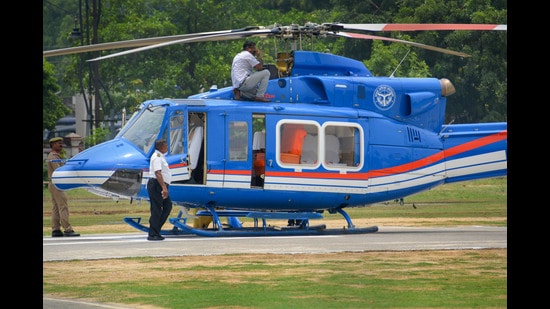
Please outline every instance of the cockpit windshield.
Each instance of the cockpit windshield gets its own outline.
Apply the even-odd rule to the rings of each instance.
[[[154,143],[155,140],[159,134],[166,108],[159,106],[156,107],[147,107],[141,114],[137,115],[135,121],[129,121],[129,127],[122,131],[120,137],[122,137],[134,144],[147,154]]]

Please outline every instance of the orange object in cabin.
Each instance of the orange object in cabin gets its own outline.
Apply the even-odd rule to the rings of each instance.
[[[285,124],[282,135],[281,148],[281,152],[280,157],[282,162],[299,164],[300,160],[300,157],[302,153],[302,149],[304,138],[306,137],[307,133],[304,128],[304,124]]]
[[[259,152],[254,154],[254,158],[253,162],[254,172],[256,176],[259,176],[265,173],[265,153]]]
[[[289,153],[281,153],[280,156],[280,160],[285,163],[295,164],[299,164],[300,162],[300,156],[295,154]]]

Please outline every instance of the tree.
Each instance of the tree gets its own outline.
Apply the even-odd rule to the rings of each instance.
[[[254,2],[242,0],[223,1],[219,0],[199,1],[164,0],[112,0],[102,2],[97,31],[99,43],[134,39],[240,28],[253,25],[294,24],[303,25],[307,22],[320,23],[338,21],[344,23],[488,23],[507,24],[507,2],[502,0],[376,0],[370,1],[332,0],[314,5],[314,1],[261,0]],[[456,123],[477,122],[487,119],[505,121],[507,117],[507,31],[420,31],[401,33],[374,33],[382,35],[465,52],[473,57],[461,58],[393,43],[389,44],[376,41],[336,38],[326,38],[304,42],[304,49],[336,54],[362,61],[376,75],[389,75],[404,58],[394,76],[449,78],[455,86],[457,93],[448,98],[446,123],[452,120]],[[58,57],[54,62],[58,71],[66,76],[59,81],[66,96],[80,90],[79,79],[85,85],[95,78],[99,100],[105,114],[118,113],[124,108],[130,112],[144,100],[167,97],[182,98],[209,89],[213,84],[221,88],[230,85],[230,67],[232,58],[241,48],[243,40],[195,43],[168,46],[99,62],[93,74],[78,70],[89,66],[86,60],[94,57],[89,53],[78,56]],[[55,47],[70,43],[66,38],[74,20],[74,0],[53,0],[44,2],[44,42]],[[276,46],[269,40],[252,38],[257,41],[266,63],[274,63],[275,49],[282,51],[285,47],[280,44]],[[82,30],[86,33],[89,27],[87,18],[83,18]],[[104,55],[115,51],[98,53]]]
[[[54,129],[57,120],[68,114],[71,110],[63,104],[62,99],[56,93],[60,91],[60,87],[55,77],[54,66],[43,58],[43,126],[43,130],[46,129],[50,130]]]
[[[427,64],[419,58],[415,52],[410,50],[410,48],[397,44],[392,44],[386,45],[380,41],[373,42],[372,55],[369,60],[365,61],[364,62],[374,76],[388,76],[392,75],[398,77],[430,77],[429,68]],[[409,40],[407,37],[405,40]]]

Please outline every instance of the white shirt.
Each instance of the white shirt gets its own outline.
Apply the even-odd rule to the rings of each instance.
[[[243,50],[234,57],[232,65],[231,74],[233,88],[239,88],[247,77],[253,73],[253,69],[256,65],[260,63],[249,51]]]
[[[261,131],[258,131],[254,133],[253,138],[253,150],[258,150],[265,149],[265,132]]]
[[[149,173],[151,178],[156,178],[155,175],[155,171],[160,170],[162,174],[163,180],[168,184],[172,183],[171,182],[171,172],[170,170],[164,154],[157,150],[156,149],[151,158],[150,163]]]

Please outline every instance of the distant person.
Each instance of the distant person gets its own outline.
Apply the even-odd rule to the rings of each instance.
[[[155,151],[151,157],[149,170],[151,178],[147,181],[147,189],[150,201],[150,212],[148,240],[156,241],[165,239],[161,234],[161,229],[171,212],[172,208],[172,202],[169,196],[168,189],[172,175],[165,157],[168,150],[168,145],[166,139],[160,139],[155,141]]]
[[[51,149],[47,157],[48,178],[49,178],[48,188],[51,194],[53,207],[52,205],[52,237],[60,237],[65,236],[69,237],[76,236],[80,236],[80,234],[75,232],[69,221],[69,211],[66,193],[56,188],[52,182],[52,172],[64,164],[65,157],[65,152],[63,148],[63,137],[54,137],[49,140],[49,142]],[[60,231],[63,227],[64,232]]]
[[[240,100],[242,97],[256,101],[263,102],[270,102],[269,99],[264,98],[270,75],[269,70],[264,70],[263,67],[262,58],[260,50],[256,49],[255,43],[247,40],[243,45],[243,50],[234,57],[231,70],[231,76],[234,94],[236,100]]]

